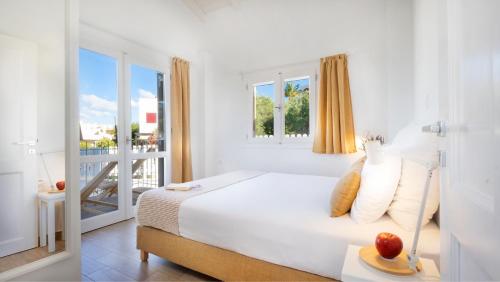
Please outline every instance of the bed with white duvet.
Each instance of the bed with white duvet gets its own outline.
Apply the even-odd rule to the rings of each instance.
[[[367,245],[373,243],[376,235],[380,232],[390,232],[399,235],[402,239],[406,249],[410,246],[413,233],[404,230],[386,215],[371,224],[358,224],[351,219],[349,214],[335,218],[330,217],[329,198],[338,178],[319,176],[276,173],[262,173],[257,176],[187,199],[181,203],[178,216],[178,222],[180,236],[193,240],[239,253],[250,257],[320,275],[340,280],[345,253],[349,244]],[[433,259],[439,264],[440,241],[439,228],[432,222],[422,229],[419,248],[421,255]]]

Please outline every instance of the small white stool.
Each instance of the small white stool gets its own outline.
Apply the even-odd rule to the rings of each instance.
[[[55,203],[60,202],[64,204],[65,198],[65,192],[58,193],[38,192],[39,210],[39,226],[40,246],[42,247],[47,245],[46,239],[48,234],[48,252],[55,252]],[[64,228],[62,232],[63,240],[64,238]],[[63,214],[64,217],[64,211]]]
[[[360,246],[350,245],[349,244],[345,258],[341,276],[341,281],[348,282],[356,281],[357,282],[379,281],[396,282],[409,281],[413,282],[418,281],[440,281],[440,275],[435,263],[430,259],[420,258],[423,270],[414,275],[408,276],[398,276],[386,273],[373,268],[364,262],[362,260],[359,255]]]

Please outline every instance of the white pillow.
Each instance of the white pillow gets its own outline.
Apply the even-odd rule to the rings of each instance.
[[[401,173],[401,157],[397,154],[385,154],[384,162],[377,164],[371,164],[365,163],[361,175],[361,184],[355,200],[351,209],[351,217],[358,223],[370,223],[375,221],[384,215],[392,201],[397,188]]]
[[[428,169],[425,165],[407,159],[403,159],[401,178],[394,199],[389,208],[388,212],[392,219],[407,230],[412,231],[416,230],[416,223],[428,173]],[[435,169],[431,179],[430,186],[423,217],[422,226],[426,225],[431,219],[438,208],[440,199],[439,190],[439,180],[438,169]]]

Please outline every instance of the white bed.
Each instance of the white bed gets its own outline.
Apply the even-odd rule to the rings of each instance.
[[[356,244],[363,245],[372,244],[376,235],[383,231],[395,233],[402,238],[406,248],[411,245],[412,233],[403,230],[386,215],[375,223],[362,225],[354,223],[348,215],[337,218],[329,218],[329,204],[330,194],[338,178],[317,176],[275,173],[267,173],[260,176],[185,200],[180,206],[179,217],[180,236],[236,252],[250,257],[336,279],[340,279],[343,260],[348,244]],[[419,248],[422,256],[429,257],[439,263],[440,242],[439,229],[433,221],[422,230]]]

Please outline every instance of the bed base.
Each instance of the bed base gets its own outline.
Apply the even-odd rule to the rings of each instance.
[[[267,262],[246,256],[237,253],[188,239],[163,231],[149,227],[137,226],[137,247],[140,251],[141,261],[147,261],[149,252],[172,262],[223,281],[336,281],[329,278],[298,270]]]

